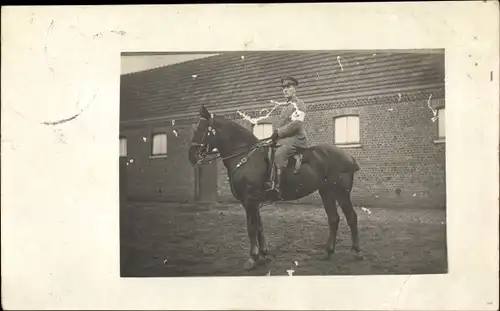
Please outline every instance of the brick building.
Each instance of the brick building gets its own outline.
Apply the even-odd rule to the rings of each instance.
[[[180,201],[233,201],[229,188],[226,171],[220,161],[195,169],[188,162],[187,151],[200,105],[205,104],[208,109],[237,121],[253,130],[257,136],[269,136],[278,110],[266,123],[253,126],[236,113],[237,109],[253,116],[258,116],[261,109],[273,107],[269,100],[283,101],[279,82],[280,76],[293,75],[299,79],[298,95],[307,104],[309,112],[306,118],[307,132],[311,143],[325,142],[337,144],[355,156],[361,168],[355,179],[353,198],[355,204],[399,206],[411,203],[411,206],[443,208],[445,204],[445,113],[444,52],[432,50],[404,52],[337,52],[333,51],[261,52],[232,52],[121,76],[120,137],[123,189],[131,199]],[[319,202],[319,195],[315,194],[299,202]]]

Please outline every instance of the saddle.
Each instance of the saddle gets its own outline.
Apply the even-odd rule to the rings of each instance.
[[[296,150],[288,159],[286,168],[293,168],[293,174],[299,174],[301,166],[303,162],[304,154],[309,148],[296,147]],[[269,157],[270,161],[269,166],[269,176],[272,181],[276,176],[276,165],[274,161],[276,148],[277,148],[281,145],[271,145],[269,151]]]

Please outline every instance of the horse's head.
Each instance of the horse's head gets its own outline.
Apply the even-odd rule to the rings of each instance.
[[[216,136],[217,136],[217,132],[214,126],[214,116],[203,105],[200,110],[200,119],[196,127],[192,138],[191,145],[189,149],[189,161],[194,165],[204,158],[207,154],[212,151],[216,148],[218,148]]]
[[[250,148],[253,144],[257,143],[258,139],[247,129],[237,123],[220,116],[213,116],[202,104],[200,111],[200,119],[194,132],[189,150],[189,161],[194,165],[204,159],[207,154],[213,152],[217,149],[216,153],[220,153],[221,156],[228,156],[244,147]]]

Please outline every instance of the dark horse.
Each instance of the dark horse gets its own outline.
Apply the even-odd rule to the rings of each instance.
[[[270,172],[273,172],[269,152],[273,145],[269,144],[263,144],[253,133],[242,126],[221,116],[211,114],[203,105],[200,111],[200,119],[194,133],[189,151],[189,161],[194,165],[201,164],[215,148],[222,159],[227,170],[233,196],[241,202],[246,212],[247,228],[250,244],[250,256],[243,267],[248,270],[254,268],[260,255],[266,257],[268,250],[260,215],[260,207],[264,202],[274,201],[265,186],[270,177]],[[350,194],[353,183],[354,173],[358,171],[359,167],[355,159],[343,150],[328,144],[317,144],[302,151],[302,160],[299,171],[295,171],[293,164],[290,160],[287,168],[282,174],[281,188],[283,201],[296,200],[307,196],[318,190],[328,217],[329,231],[329,236],[326,248],[326,260],[334,253],[339,219],[335,201],[338,201],[350,228],[352,240],[352,250],[357,258],[361,258],[357,224],[357,215],[351,203]]]

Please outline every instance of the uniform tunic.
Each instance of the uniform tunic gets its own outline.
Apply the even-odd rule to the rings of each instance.
[[[287,106],[283,110],[278,120],[276,125],[278,132],[279,140],[277,144],[281,146],[277,148],[275,155],[275,162],[279,168],[285,168],[289,157],[296,153],[297,147],[304,148],[308,148],[308,140],[304,125],[304,120],[307,110],[305,103],[301,99],[296,99],[295,106],[290,100]]]

